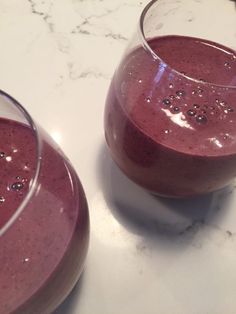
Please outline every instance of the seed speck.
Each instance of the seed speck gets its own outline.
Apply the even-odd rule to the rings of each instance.
[[[229,62],[225,62],[224,65],[226,68],[231,69],[231,66]]]
[[[5,201],[5,199],[2,195],[0,198],[0,204],[4,203]]]
[[[205,124],[207,121],[207,119],[205,115],[199,115],[196,117],[196,121],[200,124]]]
[[[11,189],[15,191],[20,191],[24,186],[24,184],[20,182],[16,182],[11,185]]]
[[[176,90],[176,95],[180,97],[184,96],[185,94],[186,93],[182,90],[178,90],[177,92]]]
[[[175,112],[176,113],[180,111],[180,108],[176,106],[173,108],[174,113]]]
[[[196,111],[191,109],[190,108],[187,112],[188,115],[191,116],[195,116],[196,115]]]
[[[198,96],[201,97],[202,97],[203,91],[203,89],[199,88],[198,89]]]
[[[169,106],[171,103],[172,102],[168,99],[164,99],[162,102],[163,104]]]

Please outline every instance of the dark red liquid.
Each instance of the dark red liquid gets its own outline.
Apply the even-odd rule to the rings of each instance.
[[[152,49],[161,59],[156,59],[147,51],[140,47],[133,51],[124,58],[113,79],[107,100],[105,115],[105,135],[113,157],[119,166],[131,179],[155,193],[167,196],[180,197],[190,196],[205,193],[221,188],[229,183],[236,176],[236,55],[232,50],[212,42],[194,38],[175,36],[167,36],[150,40],[149,44]],[[223,86],[235,86],[229,89]],[[188,77],[199,80],[194,81]]]
[[[49,138],[44,134],[42,149],[42,163],[37,184],[34,193],[29,202],[19,217],[7,231],[0,238],[0,314],[8,313],[37,314],[51,313],[70,291],[76,282],[81,272],[88,246],[88,214],[85,196],[81,185],[74,170],[61,152],[51,144]],[[1,153],[0,165],[0,228],[6,223],[27,195],[33,176],[34,178],[37,159],[35,135],[29,127],[13,121],[0,119],[0,133],[1,137],[0,148]]]

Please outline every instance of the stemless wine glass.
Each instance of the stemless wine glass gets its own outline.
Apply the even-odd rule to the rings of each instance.
[[[155,194],[170,197],[189,197],[217,190],[229,184],[236,175],[236,47],[235,37],[236,21],[235,3],[229,0],[178,0],[154,0],[147,5],[141,15],[137,32],[130,44],[113,78],[107,98],[105,112],[105,137],[113,158],[123,172],[132,180]]]
[[[45,132],[37,126],[23,107],[9,95],[0,91],[0,133],[1,137],[0,148],[0,265],[0,314],[12,313],[29,314],[49,314],[59,305],[72,289],[81,273],[88,247],[89,231],[89,220],[86,199],[80,181],[70,163],[61,151]]]

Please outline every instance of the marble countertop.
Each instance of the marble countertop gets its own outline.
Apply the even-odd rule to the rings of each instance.
[[[72,293],[56,312],[58,314],[155,314],[236,314],[236,226],[235,193],[229,193],[224,197],[220,194],[210,195],[196,201],[175,201],[156,199],[135,185],[128,181],[112,162],[105,147],[103,132],[103,112],[106,95],[113,72],[134,30],[141,11],[148,1],[125,0],[0,0],[0,70],[0,87],[22,103],[38,123],[42,125],[61,146],[76,169],[85,189],[90,208],[91,228],[91,236],[90,247],[83,276]]]

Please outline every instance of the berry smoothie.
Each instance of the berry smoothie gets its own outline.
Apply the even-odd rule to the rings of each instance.
[[[41,166],[38,181],[33,193],[27,205],[14,223],[0,238],[0,313],[41,314],[51,313],[67,295],[72,289],[81,273],[88,245],[88,213],[86,199],[78,177],[68,161],[59,149],[53,145],[51,140],[44,133],[42,141]],[[36,170],[37,160],[37,149],[34,131],[27,126],[21,123],[1,118],[0,123],[0,205],[0,228],[9,220],[28,193]]]
[[[126,175],[138,184],[159,195],[174,197],[187,197],[209,192],[219,189],[230,183],[236,174],[236,55],[234,51],[213,42],[196,38],[177,36],[164,36],[152,39],[148,43],[154,55],[142,47],[136,48],[124,58],[112,81],[106,103],[105,118],[105,136],[113,158]]]

